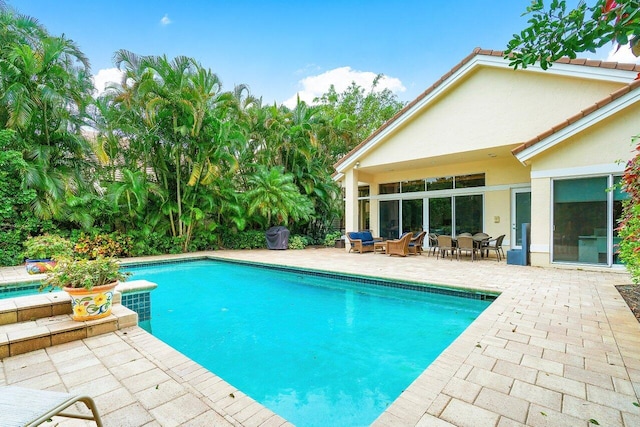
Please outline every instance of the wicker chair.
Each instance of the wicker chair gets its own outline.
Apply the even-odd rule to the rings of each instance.
[[[439,235],[437,237],[438,245],[438,249],[437,251],[438,255],[438,259],[441,255],[444,258],[449,251],[452,260],[454,254],[458,255],[451,236]]]
[[[368,230],[363,232],[347,232],[346,235],[349,241],[350,245],[349,252],[354,251],[359,253],[372,252],[374,251],[374,243],[377,239],[374,238]]]
[[[503,234],[494,239],[490,240],[486,246],[484,246],[484,249],[487,250],[487,256],[489,251],[495,251],[498,263],[505,255],[503,250],[502,245],[505,235]]]
[[[410,239],[409,248],[409,254],[417,255],[421,255],[423,250],[423,247],[424,239],[427,233],[424,231],[415,236]]]
[[[428,255],[430,256],[431,254],[435,255],[437,250],[438,245],[437,234],[433,233],[429,233],[427,237],[428,238],[429,246]]]
[[[386,242],[386,246],[387,254],[391,256],[392,255],[407,256],[409,253],[409,243],[413,235],[409,232],[403,235],[400,239],[388,240]]]
[[[468,236],[459,236],[457,239],[456,245],[458,260],[462,252],[469,253],[471,254],[471,260],[474,261],[476,256],[477,248],[476,243],[473,238],[474,237]]]

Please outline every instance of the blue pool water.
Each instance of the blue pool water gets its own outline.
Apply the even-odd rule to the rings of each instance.
[[[297,426],[365,426],[374,421],[400,394],[491,302],[394,288],[208,260],[131,268],[132,279],[146,279],[160,285],[152,293],[152,333]]]

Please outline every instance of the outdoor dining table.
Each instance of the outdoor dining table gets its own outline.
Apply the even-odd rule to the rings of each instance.
[[[483,257],[484,259],[485,251],[487,255],[488,258],[488,249],[486,249],[488,245],[488,243],[491,239],[491,236],[483,237],[471,236],[474,242],[475,247],[479,250],[482,259]],[[453,247],[457,246],[457,237],[455,238],[452,237],[452,244],[455,246]]]

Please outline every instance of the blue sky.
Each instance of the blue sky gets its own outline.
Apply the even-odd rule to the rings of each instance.
[[[383,85],[394,91],[403,102],[412,100],[477,47],[503,50],[513,34],[526,27],[526,17],[521,16],[531,0],[471,0],[453,1],[413,0],[383,1],[323,0],[258,1],[250,0],[223,1],[117,0],[8,0],[8,4],[21,13],[35,17],[54,35],[64,34],[76,42],[88,57],[98,82],[116,76],[112,59],[114,51],[124,49],[143,55],[191,56],[219,75],[225,91],[237,84],[248,84],[253,95],[262,97],[264,103],[292,103],[297,93],[307,101],[325,92],[332,82],[340,92],[353,80],[366,89],[377,73],[386,75]],[[610,48],[584,57],[605,59]]]

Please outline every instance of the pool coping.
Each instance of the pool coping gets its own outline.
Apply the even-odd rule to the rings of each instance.
[[[208,260],[217,261],[230,264],[234,264],[279,271],[295,273],[303,272],[310,273],[314,276],[339,279],[355,283],[363,283],[376,286],[412,290],[420,292],[439,294],[473,299],[493,301],[500,295],[500,292],[494,291],[486,291],[481,289],[469,288],[412,281],[374,276],[364,274],[334,273],[324,270],[297,267],[283,266],[272,264],[229,259],[212,256],[202,256],[183,259],[176,259],[164,261],[136,262],[122,262],[123,267],[132,267],[163,264],[175,264],[192,262],[200,260]]]
[[[393,403],[373,424],[378,426],[397,425],[513,426],[518,425],[588,425],[589,418],[599,420],[601,425],[640,425],[640,409],[632,405],[640,393],[640,327],[613,285],[630,283],[627,275],[609,271],[592,272],[569,269],[544,269],[475,262],[436,261],[425,256],[402,259],[361,255],[329,250],[319,258],[311,251],[289,251],[278,254],[266,251],[231,251],[200,253],[189,256],[168,256],[161,259],[188,259],[204,255],[226,259],[310,268],[356,274],[363,270],[371,271],[384,277],[414,278],[464,288],[481,288],[501,294]],[[150,261],[152,257],[135,261]]]

